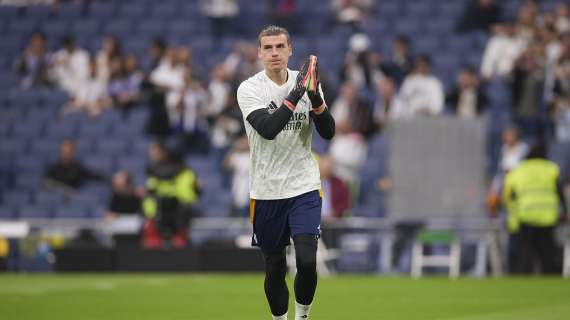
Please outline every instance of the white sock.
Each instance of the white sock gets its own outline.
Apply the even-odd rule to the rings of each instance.
[[[278,316],[273,315],[273,320],[287,320],[287,313],[288,315],[287,311],[284,315]]]
[[[309,317],[309,315],[312,304],[308,305],[303,305],[297,302],[295,302],[295,320],[307,320]]]

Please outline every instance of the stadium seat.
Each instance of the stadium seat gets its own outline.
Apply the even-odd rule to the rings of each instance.
[[[24,153],[28,148],[28,144],[27,139],[17,138],[13,139],[1,139],[0,142],[0,153],[1,155],[5,155],[9,154],[16,155]]]
[[[15,187],[21,190],[37,190],[41,188],[43,177],[43,172],[23,172],[17,175],[15,183]]]
[[[31,194],[28,192],[24,190],[10,190],[12,191],[7,191],[3,193],[2,198],[2,202],[4,205],[19,206],[29,205],[31,202]]]
[[[14,219],[17,215],[17,210],[13,207],[12,206],[0,205],[0,220]]]
[[[35,139],[30,142],[30,148],[31,152],[35,157],[38,156],[57,155],[59,149],[60,139],[54,138],[46,138],[44,139]]]
[[[97,19],[82,19],[74,22],[73,27],[73,33],[76,39],[88,38],[97,34],[100,34],[101,30],[100,31],[101,22]]]
[[[18,35],[25,38],[29,36],[33,31],[35,31],[38,26],[38,22],[31,19],[20,19],[16,20],[11,20],[8,28],[10,33]]]
[[[109,139],[99,140],[96,150],[101,155],[120,156],[127,153],[128,149],[127,141],[123,140]]]
[[[28,126],[24,123],[19,122],[15,123],[12,129],[12,136],[16,136],[20,138],[36,138],[40,136],[43,131],[43,126],[41,125],[36,126],[32,127],[33,126]]]
[[[62,2],[64,3],[60,3],[57,7],[57,11],[56,13],[58,18],[62,20],[67,21],[79,20],[80,17],[82,17],[82,8],[81,6],[74,3],[70,3]]]
[[[74,122],[59,121],[51,123],[46,129],[45,132],[45,136],[49,138],[57,139],[61,140],[64,138],[73,138],[77,131],[77,127]]]
[[[98,172],[105,175],[109,176],[113,174],[115,170],[114,162],[113,157],[105,155],[92,154],[84,157],[83,160],[86,167],[90,169]]]
[[[58,207],[54,209],[54,217],[57,218],[80,218],[78,219],[88,218],[90,214],[90,210],[86,207],[78,206],[61,206],[63,207]]]
[[[52,216],[52,210],[51,208],[47,206],[31,205],[23,205],[18,208],[18,217],[21,219],[45,218],[51,218]]]
[[[126,157],[120,157],[117,161],[117,170],[126,170],[132,174],[140,173],[144,173],[147,167],[146,154],[143,155]]]
[[[33,5],[31,6],[27,6],[25,9],[25,17],[32,20],[37,21],[41,21],[46,19],[49,18],[52,13],[52,9],[48,6],[37,5]]]
[[[35,193],[34,200],[35,205],[42,207],[55,207],[62,206],[65,202],[65,197],[63,193],[52,191],[42,191]]]
[[[95,193],[81,192],[76,192],[71,195],[69,203],[69,206],[74,207],[85,207],[90,208],[102,205],[103,201],[99,195]]]
[[[115,17],[116,9],[117,9],[114,2],[95,1],[91,3],[89,10],[89,17],[96,18],[103,21],[111,19]]]
[[[429,18],[432,16],[430,15],[434,13],[434,7],[432,3],[428,2],[422,2],[414,1],[412,2],[408,2],[407,1],[405,10],[407,15],[411,17],[415,17],[419,19],[425,18]]]
[[[123,39],[127,37],[132,34],[133,29],[133,24],[130,20],[126,20],[120,19],[122,20],[117,20],[109,21],[105,24],[103,28],[103,32],[107,35],[112,35],[119,38]]]
[[[43,23],[39,29],[46,35],[48,39],[59,39],[69,31],[69,24],[67,21],[55,20],[49,20],[51,21],[46,21]]]
[[[137,20],[143,20],[148,14],[148,8],[145,3],[135,2],[125,2],[121,4],[119,12],[119,16],[132,21]]]

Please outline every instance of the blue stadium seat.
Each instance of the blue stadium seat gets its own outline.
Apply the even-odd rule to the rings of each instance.
[[[81,137],[88,137],[93,138],[104,137],[110,134],[111,132],[109,124],[101,121],[93,120],[93,121],[83,124],[80,128],[79,132]]]
[[[114,2],[108,2],[96,1],[91,3],[89,10],[89,15],[90,17],[99,19],[105,21],[114,18],[116,11],[116,7]]]
[[[461,15],[465,8],[467,3],[466,2],[458,1],[444,1],[440,3],[439,8],[436,8],[436,12],[438,12],[439,16],[458,17]]]
[[[411,35],[415,35],[418,34],[422,27],[421,23],[423,22],[413,17],[407,17],[403,18],[402,16],[402,18],[395,21],[394,22],[393,27],[394,25],[394,32],[397,34]]]
[[[77,127],[75,123],[63,121],[60,121],[51,123],[45,130],[45,135],[49,138],[59,139],[68,138],[73,138],[77,131]]]
[[[43,172],[22,172],[17,175],[15,183],[15,187],[22,190],[37,190],[41,188],[42,184],[43,176]]]
[[[0,205],[0,220],[7,220],[16,218],[17,214],[17,210],[14,207],[10,206]]]
[[[146,38],[130,37],[126,39],[125,38],[123,49],[124,47],[125,52],[129,53],[133,53],[135,54],[143,52],[148,48],[150,43]]]
[[[96,149],[98,153],[102,155],[120,156],[127,153],[128,149],[127,141],[123,140],[111,139],[105,139],[101,141],[100,139]]]
[[[212,162],[210,157],[206,156],[190,156],[192,157],[188,157],[186,162],[192,169],[198,173],[206,171],[211,171],[216,170],[216,166],[214,162]]]
[[[119,12],[119,16],[126,19],[133,21],[137,20],[142,21],[146,18],[149,13],[146,4],[138,2],[126,2],[122,3]]]
[[[11,123],[9,122],[0,122],[0,137],[6,137],[10,135],[11,131]],[[3,151],[0,151],[0,153],[5,154]],[[2,143],[1,142],[0,145],[0,149],[2,145]],[[7,141],[5,140],[1,141],[3,142]]]
[[[45,171],[45,168],[47,164],[47,157],[43,156],[34,156],[33,158],[28,155],[20,155],[16,160],[14,165],[17,170],[33,173],[39,174]]]
[[[36,106],[41,105],[41,92],[37,90],[29,89],[31,90],[13,90],[9,93],[8,98],[9,103],[13,106],[18,107],[25,107]]]
[[[39,137],[42,133],[43,126],[39,125],[37,126],[28,126],[24,123],[19,122],[13,124],[12,132],[12,136],[16,136],[22,138],[35,138]]]
[[[37,139],[31,141],[30,150],[35,157],[41,155],[48,155],[50,154],[57,155],[59,148],[60,140],[56,138],[48,138],[44,139]]]
[[[32,202],[31,199],[31,194],[28,192],[24,190],[13,190],[5,192],[2,196],[2,203],[6,205],[17,206],[21,206],[28,205]]]
[[[83,15],[81,5],[78,5],[74,3],[69,3],[63,2],[58,5],[57,13],[57,17],[62,20],[68,21],[77,20]]]
[[[90,212],[89,208],[80,206],[61,206],[63,207],[59,207],[55,208],[54,213],[54,217],[57,218],[88,218],[90,214]]]
[[[58,108],[64,104],[69,98],[65,92],[57,90],[49,89],[51,90],[39,90],[40,94],[41,100],[44,106],[51,109],[54,114],[55,112],[55,108]]]
[[[431,19],[425,22],[425,30],[429,33],[435,35],[441,36],[448,35],[454,32],[455,24],[455,20],[444,16],[442,16],[437,19]]]
[[[103,28],[103,32],[108,35],[112,35],[122,39],[126,38],[132,34],[133,29],[133,24],[130,20],[126,20],[120,19],[122,20],[115,20],[109,21],[105,24]]]
[[[378,12],[381,17],[396,17],[401,16],[402,13],[404,8],[403,7],[401,2],[399,1],[383,1],[378,4]]]
[[[97,155],[93,154],[83,158],[83,161],[86,167],[90,169],[98,172],[105,175],[109,176],[113,174],[115,170],[114,161],[111,156]]]
[[[0,6],[0,21],[17,18],[19,16],[18,11],[19,7],[14,6],[2,5],[4,6]]]
[[[104,200],[100,198],[98,194],[90,193],[78,192],[73,194],[72,194],[70,198],[69,206],[74,207],[85,207],[89,208],[101,205],[103,201]]]
[[[37,21],[26,19],[17,19],[19,20],[14,20],[10,21],[9,28],[9,32],[13,34],[19,35],[21,37],[28,37],[33,31],[37,29],[38,25]]]
[[[3,139],[0,139],[0,154],[2,155],[13,154],[11,155],[21,154],[25,152],[28,148],[28,143],[27,139],[23,138],[5,139],[1,138]]]
[[[415,53],[424,53],[432,55],[433,54],[437,54],[436,52],[441,49],[441,44],[439,36],[427,36],[427,35],[416,39],[412,45]]]
[[[418,19],[425,18],[430,18],[430,15],[434,13],[434,7],[432,3],[427,1],[423,2],[414,1],[412,2],[408,2],[407,1],[405,10],[407,15],[413,17],[420,18]]]
[[[176,2],[170,1],[164,1],[164,0],[159,3],[155,2],[153,6],[150,8],[150,12],[153,18],[162,20],[167,21],[180,16],[181,12],[179,10],[180,8]]]
[[[473,40],[468,37],[462,36],[451,36],[446,39],[445,44],[446,49],[447,48],[448,52],[458,56],[469,53],[473,50]]]
[[[53,213],[52,208],[48,206],[30,205],[23,205],[18,207],[18,217],[21,219],[46,218],[51,218]]]
[[[65,202],[65,197],[63,193],[52,191],[41,191],[36,193],[34,199],[35,199],[34,203],[38,206],[43,207],[53,207],[62,206]]]
[[[84,38],[88,38],[95,35],[100,33],[101,22],[97,19],[82,19],[76,21],[73,25],[73,33],[76,39]]]
[[[50,6],[42,5],[30,5],[32,6],[27,6],[25,9],[25,15],[27,19],[31,19],[37,21],[41,21],[47,19],[52,14],[52,10]]]
[[[146,169],[147,164],[146,155],[139,156],[123,157],[119,158],[117,162],[117,170],[128,170],[131,174],[144,173]]]
[[[165,22],[163,22],[168,20],[148,20],[144,22],[146,23],[140,23],[136,25],[135,29],[139,36],[143,35],[147,37],[153,38],[154,37],[161,36],[164,34],[165,26]]]

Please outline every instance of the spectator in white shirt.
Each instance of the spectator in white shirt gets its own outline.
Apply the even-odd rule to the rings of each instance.
[[[496,34],[490,38],[485,49],[481,66],[481,74],[484,80],[489,80],[495,77],[505,77],[509,75],[513,68],[515,62],[525,48],[527,43],[522,38],[517,36],[515,26],[511,23],[504,23],[506,24],[496,26],[494,29]]]
[[[112,106],[112,101],[109,95],[107,83],[99,78],[97,72],[97,67],[96,63],[93,59],[90,64],[90,73],[88,78],[76,84],[74,93],[71,96],[69,102],[64,105],[63,113],[79,111],[86,111],[90,116],[94,117]]]
[[[227,75],[224,68],[223,64],[218,64],[213,67],[211,75],[211,79],[208,88],[208,102],[206,106],[205,113],[208,118],[213,121],[224,109],[228,103],[228,98],[231,88],[231,87],[227,80]]]
[[[55,53],[51,62],[51,73],[53,78],[59,86],[61,88],[71,95],[76,95],[80,85],[88,79],[90,74],[90,69],[89,54],[86,50],[76,47],[74,40],[70,37],[65,37],[63,40],[63,48],[59,50]]]
[[[443,86],[440,80],[435,77],[431,72],[431,65],[429,57],[425,55],[416,56],[414,69],[412,73],[406,77],[399,92],[399,97],[401,100],[400,108],[395,109],[393,114],[394,118],[408,118],[420,115],[437,115],[441,113],[444,105],[444,97]]]
[[[235,143],[233,148],[228,154],[224,161],[224,166],[228,171],[232,172],[232,184],[231,188],[232,196],[232,201],[231,216],[244,217],[248,216],[249,192],[249,186],[250,154],[246,135],[239,138]]]

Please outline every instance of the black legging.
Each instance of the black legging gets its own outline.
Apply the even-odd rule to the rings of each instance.
[[[317,283],[316,260],[317,242],[317,237],[313,235],[304,234],[293,237],[296,254],[296,258],[297,274],[295,278],[294,285],[295,296],[297,302],[304,305],[308,305],[312,303]],[[289,292],[285,280],[287,268],[285,250],[275,254],[264,254],[266,276],[264,286],[267,299],[269,303],[272,314],[278,316],[285,314],[288,309]]]

